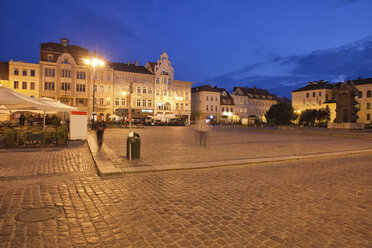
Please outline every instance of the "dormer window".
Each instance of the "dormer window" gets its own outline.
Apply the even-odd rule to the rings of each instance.
[[[64,59],[63,63],[65,64],[69,64],[69,63],[68,59]]]
[[[48,62],[52,62],[53,58],[53,55],[48,55],[47,58],[48,58]]]

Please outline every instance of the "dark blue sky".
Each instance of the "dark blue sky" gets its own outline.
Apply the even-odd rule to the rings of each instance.
[[[165,49],[175,69],[175,79],[192,81],[198,84],[207,83],[230,89],[234,86],[243,86],[265,88],[278,95],[290,97],[291,90],[304,86],[307,81],[321,80],[338,81],[360,77],[372,77],[372,0],[249,0],[216,0],[206,1],[200,0],[116,1],[70,0],[58,1],[21,1],[1,0],[0,11],[0,61],[20,60],[37,63],[39,55],[39,42],[59,42],[60,37],[66,37],[74,44],[104,53],[107,60],[120,62],[123,58],[138,61],[143,65],[148,61],[156,61]]]

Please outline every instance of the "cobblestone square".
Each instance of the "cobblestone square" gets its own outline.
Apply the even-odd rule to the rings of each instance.
[[[131,174],[101,179],[96,173],[94,163],[86,143],[82,142],[70,142],[68,147],[62,148],[21,150],[13,149],[0,151],[0,247],[372,247],[372,154],[366,153],[335,157],[336,156],[282,162],[253,164],[216,168]],[[173,152],[191,151],[204,149],[212,153],[203,160],[208,161],[222,158],[221,151],[226,151],[225,156],[230,159],[236,156],[263,156],[265,151],[270,154],[311,153],[346,149],[350,144],[356,149],[370,148],[370,140],[333,136],[262,132],[249,128],[244,135],[234,129],[212,131],[207,148],[202,148],[195,144],[192,128],[164,127],[138,130],[142,139],[144,162],[151,162],[151,154],[170,154],[171,160],[178,156]],[[54,219],[33,223],[17,221],[16,216],[27,209],[53,207],[63,209]],[[111,150],[122,150],[123,145],[118,143],[127,130],[108,130],[104,141]],[[246,153],[242,154],[235,150],[240,146],[245,147]],[[185,160],[195,161],[193,156],[184,155]],[[232,139],[224,140],[223,135],[230,135]],[[166,161],[160,158],[156,161]]]

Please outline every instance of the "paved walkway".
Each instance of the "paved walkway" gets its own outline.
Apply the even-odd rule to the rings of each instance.
[[[305,159],[310,159],[315,157],[336,156],[359,153],[372,152],[372,132],[346,132],[323,130],[289,130],[253,129],[234,127],[215,127],[209,135],[206,147],[198,145],[198,139],[192,127],[151,127],[133,130],[141,136],[141,158],[130,163],[126,158],[126,138],[128,134],[128,129],[109,129],[105,131],[104,145],[101,151],[97,150],[96,140],[93,131],[89,135],[88,142],[95,159],[99,172],[101,176],[117,174],[169,170],[190,169],[245,164]]]
[[[94,163],[85,144],[55,150],[33,149],[32,152],[12,150],[0,153],[0,165],[2,173],[0,180],[0,247],[180,247],[331,247],[344,248],[372,247],[372,154],[362,154],[338,157],[326,157],[313,159],[217,168],[204,170],[171,171],[160,173],[130,174],[112,178],[103,179],[94,173]],[[64,210],[53,219],[31,223],[16,221],[16,216],[27,208],[56,207]],[[40,171],[32,168],[38,168],[37,157],[41,158]],[[348,143],[347,139],[338,141]]]

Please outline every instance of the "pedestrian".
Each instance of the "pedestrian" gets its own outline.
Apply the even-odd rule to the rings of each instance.
[[[99,114],[98,119],[95,123],[96,132],[97,138],[98,148],[101,149],[103,141],[103,137],[104,131],[106,126],[104,121],[101,115],[100,116]]]
[[[208,133],[209,131],[209,127],[205,120],[201,118],[202,119],[197,120],[196,127],[196,129],[199,135],[199,141],[201,147],[202,145],[205,147],[206,147]]]

